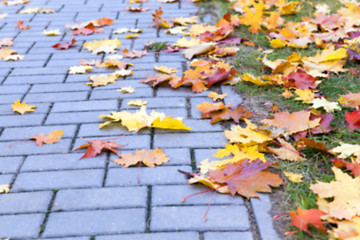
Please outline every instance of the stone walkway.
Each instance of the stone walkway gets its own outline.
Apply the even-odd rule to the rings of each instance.
[[[25,56],[24,60],[15,62],[0,61],[0,184],[11,184],[11,193],[0,195],[0,238],[23,239],[44,239],[81,240],[85,239],[108,240],[112,239],[123,240],[182,240],[279,239],[272,226],[269,196],[261,195],[261,201],[254,199],[248,201],[236,196],[217,194],[209,212],[207,223],[202,220],[212,193],[200,195],[181,203],[181,198],[207,188],[200,186],[189,186],[184,176],[178,170],[191,171],[196,169],[198,163],[225,145],[226,141],[221,125],[210,125],[208,120],[201,120],[196,105],[209,100],[207,92],[196,94],[185,88],[173,90],[165,87],[154,88],[138,82],[145,77],[155,75],[153,64],[177,68],[180,72],[186,69],[187,62],[180,53],[169,53],[156,56],[151,52],[142,58],[131,60],[135,67],[133,76],[104,87],[91,88],[85,84],[91,74],[108,72],[106,69],[95,69],[89,74],[67,75],[69,66],[78,65],[80,59],[103,59],[103,55],[96,56],[81,47],[84,42],[88,41],[119,37],[123,44],[121,48],[143,49],[145,43],[151,40],[175,42],[179,37],[167,35],[148,27],[152,22],[151,14],[161,5],[165,18],[195,15],[198,8],[190,2],[184,1],[172,4],[162,4],[152,0],[142,6],[151,8],[149,12],[133,13],[123,10],[130,4],[124,0],[31,0],[28,5],[2,6],[2,13],[9,13],[8,17],[0,21],[0,38],[14,37],[13,48]],[[148,101],[148,109],[154,109],[167,115],[184,117],[186,124],[194,129],[189,132],[177,132],[162,130],[147,130],[120,138],[115,141],[127,146],[123,150],[132,152],[136,149],[162,147],[172,159],[168,164],[154,168],[122,168],[111,162],[115,156],[104,153],[97,157],[79,160],[84,152],[73,152],[75,148],[84,143],[79,137],[87,139],[118,136],[126,132],[123,128],[106,128],[99,130],[99,115],[121,110],[128,109],[127,102],[139,98]],[[72,33],[64,33],[64,25],[107,17],[116,21],[103,32],[87,36],[76,36],[76,48],[62,51],[50,47],[56,43],[73,39]],[[38,133],[48,133],[54,130],[64,130],[63,138],[57,143],[40,147],[31,142],[18,143],[9,148],[8,144],[28,139]],[[115,28],[136,26],[145,30],[136,40],[123,39],[125,35],[112,35]],[[18,114],[12,113],[10,105],[17,99],[38,107],[34,113]],[[16,14],[21,8],[50,7],[58,11],[53,14]],[[241,103],[241,98],[228,86],[222,86],[221,91],[229,94],[226,100],[234,105]],[[60,29],[63,35],[50,37],[40,34],[45,29]],[[135,94],[123,94],[114,90],[124,86],[132,86],[136,88]],[[16,27],[16,19],[30,25],[30,30],[18,31]],[[141,183],[136,182],[138,170]]]

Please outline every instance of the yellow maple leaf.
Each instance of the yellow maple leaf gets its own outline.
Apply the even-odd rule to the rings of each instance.
[[[115,83],[117,78],[116,75],[111,74],[105,75],[107,74],[102,74],[98,75],[92,75],[88,77],[90,81],[93,81],[90,83],[85,84],[93,87],[104,86],[110,83]]]
[[[5,59],[10,56],[18,53],[17,51],[9,48],[2,48],[4,49],[0,49],[0,59],[6,60]]]
[[[8,184],[4,184],[0,185],[0,194],[3,193],[8,193],[10,190],[10,185]]]
[[[33,105],[29,105],[24,102],[22,103],[20,103],[20,100],[16,100],[13,105],[12,103],[11,106],[12,107],[14,112],[17,112],[23,115],[26,112],[34,112],[34,109],[37,107]]]
[[[110,39],[98,40],[100,41],[95,40],[92,42],[87,42],[83,44],[84,48],[90,51],[92,51],[93,54],[106,53],[113,53],[117,51],[117,50],[122,44],[117,37],[114,39]]]
[[[168,116],[169,117],[164,118],[160,118],[160,117],[157,118],[152,122],[151,127],[164,129],[183,130],[191,130],[191,128],[184,125],[183,120],[181,119],[172,118]]]
[[[42,33],[43,35],[50,36],[56,36],[60,35],[60,30],[58,29],[48,30],[44,29]]]
[[[69,74],[83,74],[89,71],[92,71],[93,69],[93,67],[89,66],[70,66],[69,69]]]
[[[280,95],[287,99],[293,96],[292,92],[287,89],[281,94],[278,95]]]
[[[324,62],[328,61],[339,60],[347,57],[348,56],[347,51],[345,48],[340,48],[338,49],[332,53],[329,54],[324,58],[319,62]]]
[[[198,18],[197,16],[194,16],[190,17],[178,17],[173,20],[173,24],[175,25],[176,24],[184,26],[191,24],[195,24],[198,23]]]
[[[297,89],[296,88],[295,93],[298,97],[295,98],[295,100],[298,100],[303,102],[304,103],[311,103],[313,100],[315,96],[314,91],[313,91],[309,89]]]
[[[287,42],[281,39],[274,39],[270,41],[271,46],[276,49],[279,48],[283,48],[287,46],[288,44]]]
[[[175,69],[177,68],[170,68],[166,66],[156,66],[155,64],[154,68],[156,71],[161,72],[167,74],[173,74],[179,72]]]
[[[208,97],[212,98],[213,101],[222,100],[228,95],[226,93],[222,94],[219,94],[215,92],[211,91],[210,92],[208,96]]]
[[[300,11],[301,7],[299,5],[302,3],[299,1],[294,1],[287,3],[284,1],[283,5],[280,8],[281,14],[285,15],[289,15],[294,14]]]
[[[207,186],[212,189],[216,189],[216,191],[220,193],[229,194],[231,193],[230,190],[227,185],[222,185],[214,182],[209,178],[208,177],[195,175],[190,180],[189,178],[188,184],[202,183],[203,185]]]
[[[179,39],[178,39],[176,43],[174,44],[173,45],[173,46],[182,47],[191,47],[197,45],[198,45],[202,42],[200,40],[196,38],[192,38],[189,40],[184,37],[183,37]]]
[[[118,70],[112,73],[114,74],[111,74],[117,77],[125,77],[129,76],[133,74],[133,71],[131,70],[127,70],[123,68],[123,69]]]
[[[262,0],[258,1],[258,3],[253,0],[251,0],[249,4],[250,5],[245,5],[243,8],[244,13],[240,18],[241,23],[246,25],[250,25],[249,29],[248,30],[252,33],[258,33],[261,27],[262,18],[264,13],[265,7],[264,3]],[[252,4],[253,8],[248,7]]]
[[[337,157],[342,158],[346,158],[352,156],[360,157],[360,145],[356,144],[341,143],[341,145],[332,149],[331,151],[341,154]]]
[[[243,80],[249,82],[251,82],[256,85],[268,85],[271,83],[268,81],[264,81],[259,78],[256,77],[251,74],[247,73],[243,73],[245,74],[240,78]]]
[[[122,87],[121,89],[115,90],[122,93],[125,93],[130,94],[135,92],[137,90],[135,88],[131,87]]]
[[[165,33],[173,35],[181,34],[185,35],[188,34],[184,31],[188,28],[181,26],[176,26],[178,27],[174,27],[166,30]]]
[[[143,101],[139,99],[135,100],[132,100],[127,103],[127,105],[132,106],[137,106],[139,107],[144,106],[148,104],[148,101]]]
[[[298,183],[302,182],[303,175],[302,174],[298,174],[291,172],[283,171],[284,175],[289,179],[289,181],[296,183]]]
[[[125,36],[125,39],[134,39],[138,37],[138,34],[129,34]]]
[[[327,112],[334,112],[336,110],[340,110],[341,108],[337,102],[330,102],[328,101],[324,98],[314,98],[311,103],[314,104],[311,106],[315,109],[322,108]]]

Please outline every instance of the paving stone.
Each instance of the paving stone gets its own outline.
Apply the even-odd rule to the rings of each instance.
[[[45,214],[23,214],[19,215],[8,215],[0,216],[0,236],[7,238],[37,238],[40,231],[40,227],[45,216]]]
[[[7,214],[24,213],[47,212],[48,206],[52,197],[53,192],[47,191],[40,192],[15,193],[1,194],[0,197],[0,214]]]
[[[48,237],[54,237],[78,235],[91,234],[89,235],[108,234],[118,234],[122,232],[143,232],[145,229],[145,209],[139,209],[118,209],[95,211],[67,212],[50,213],[43,236]]]
[[[179,166],[158,166],[155,168],[151,168],[143,167],[139,169],[137,167],[125,168],[121,168],[120,166],[117,168],[109,168],[106,182],[106,186],[120,186],[139,185],[137,177],[138,175],[140,179],[140,184],[145,185],[180,184],[186,184],[187,182],[186,178],[182,174],[178,172],[179,169],[185,171],[191,171],[191,167]]]
[[[154,137],[154,147],[166,148],[167,147],[177,147],[181,146],[184,147],[199,148],[220,147],[224,147],[227,142],[223,132],[214,132],[210,133],[182,133],[160,134],[156,134]]]
[[[99,169],[92,170],[84,170],[62,171],[38,172],[23,172],[19,174],[15,182],[12,191],[21,191],[44,190],[50,190],[63,188],[86,187],[100,187],[103,179],[104,171]]]
[[[214,193],[215,192],[209,192],[197,195],[198,196],[191,197],[182,203],[181,200],[186,197],[192,194],[200,192],[210,188],[200,185],[169,185],[167,186],[154,186],[152,189],[152,206],[180,205],[208,205]],[[229,194],[223,194],[217,193],[212,204],[213,205],[220,204],[237,205],[245,203],[244,202],[241,196],[233,196]],[[168,193],[171,192],[171,194]]]
[[[254,239],[251,232],[205,232],[204,235],[204,240],[217,240],[221,239],[232,240],[252,240]]]
[[[90,87],[82,83],[59,83],[57,84],[37,84],[32,87],[30,91],[30,93],[36,93],[55,92],[66,92],[77,91],[75,92],[82,91],[89,91],[90,89]],[[0,86],[0,90],[1,92],[1,88]]]
[[[0,95],[0,104],[8,104],[13,103],[17,100],[22,99],[22,98],[24,94],[7,94],[5,95]]]
[[[277,240],[281,239],[278,234],[273,225],[273,223],[271,213],[271,201],[269,195],[263,194],[259,194],[260,198],[260,199],[251,198],[251,203],[255,216],[261,237],[262,239],[267,240]]]
[[[247,230],[250,226],[246,207],[242,206],[212,206],[208,214],[206,223],[203,220],[203,215],[206,211],[207,206],[173,206],[171,207],[153,207],[151,211],[152,216],[150,226],[150,230],[154,231],[195,230],[201,231],[212,230]]]
[[[42,238],[42,240],[89,240],[89,237],[70,237],[68,238]]]
[[[25,126],[40,125],[43,120],[45,116],[45,114],[25,114],[23,115],[17,114],[15,115],[10,115],[0,116],[0,120],[2,127],[19,126]]]
[[[162,98],[156,97],[158,98],[141,98],[142,101],[146,101],[149,103],[145,106],[148,108],[171,108],[171,107],[175,108],[179,108],[186,107],[186,99],[183,97],[173,97],[165,98],[167,97]],[[122,102],[121,108],[135,108],[133,107],[128,105],[129,102],[132,101],[139,99],[140,98],[131,98],[127,99],[123,99],[125,100]]]
[[[27,94],[24,100],[23,101],[36,103],[37,102],[60,102],[81,100],[85,100],[88,96],[88,92],[83,91],[81,92],[69,92],[49,93],[36,93],[30,94],[32,93]]]
[[[195,156],[195,158],[197,166],[199,166],[200,162],[204,160],[205,159],[209,159],[209,161],[215,161],[220,159],[214,156],[213,155],[218,152],[218,149],[196,149],[194,150]]]
[[[0,175],[0,185],[6,184],[10,184],[11,183],[13,178],[14,178],[14,175],[12,174],[4,174]]]
[[[112,124],[104,127],[100,129],[98,124],[82,124],[79,131],[78,136],[83,137],[96,137],[115,136],[119,136],[128,133],[128,132],[127,128],[122,126],[119,124]],[[150,128],[145,128],[136,133],[137,135],[142,134],[150,134]]]
[[[154,233],[134,234],[110,235],[108,236],[98,236],[97,235],[96,240],[170,240],[168,239],[175,240],[198,240],[199,238],[199,234],[195,232],[170,232],[168,233]]]
[[[235,88],[236,87],[227,85],[223,85],[221,86],[222,92],[227,94],[227,96],[224,100],[226,105],[227,104],[233,104],[231,105],[235,106],[242,103],[242,99],[241,95],[237,92],[236,93]]]
[[[193,98],[190,100],[191,106],[191,116],[192,118],[196,118],[200,119],[201,117],[201,111],[196,108],[196,107],[204,102],[213,103],[209,98],[203,98],[199,97],[201,98]]]
[[[31,76],[33,75],[27,76],[12,76],[10,75],[3,84],[8,85],[13,84],[11,85],[17,84],[15,85],[24,84],[32,84],[51,83],[60,83],[64,81],[65,77],[65,75],[37,75]]]
[[[128,149],[139,149],[146,148],[146,149],[150,148],[150,136],[148,135],[128,135],[117,139],[113,139],[110,141],[113,141],[119,144],[121,144],[125,146],[121,148],[119,148],[119,150]],[[74,149],[78,146],[85,144],[84,140],[78,139],[75,142],[74,147],[75,145]],[[78,152],[85,152],[83,149],[83,151],[79,150]],[[104,139],[100,137],[96,139]]]
[[[16,173],[23,161],[23,157],[4,157],[0,158],[0,173],[4,174],[7,173]]]
[[[48,113],[51,103],[36,103],[36,109],[33,110],[35,110],[35,114],[44,113]],[[8,104],[4,105],[0,105],[0,115],[19,115],[19,114],[14,112],[11,106],[11,104]],[[27,102],[31,105],[34,103]],[[27,116],[30,113],[26,113]]]
[[[36,154],[57,153],[62,153],[67,152],[69,148],[71,143],[71,139],[62,139],[62,140],[54,144],[46,144],[42,146],[41,147],[36,145],[33,141],[29,142],[24,142],[17,144],[12,144],[15,143],[10,141],[4,142],[0,142],[0,149],[2,149],[1,153],[0,151],[0,156],[4,156],[25,155]],[[7,146],[11,145],[11,147],[10,148]]]
[[[223,129],[221,125],[219,124],[210,124],[210,120],[205,119],[201,120],[189,119],[185,119],[184,122],[185,125],[192,128],[191,130],[173,130],[173,131],[178,133],[181,132],[223,132]],[[155,134],[166,133],[172,132],[171,131],[171,130],[159,129],[155,129]]]
[[[9,85],[2,85],[4,86],[0,86],[0,94],[8,94],[19,93],[24,94],[30,87],[30,85],[20,85],[22,86],[15,85],[17,86]]]
[[[53,207],[52,206],[52,211],[69,211],[89,209],[100,209],[119,208],[123,208],[146,207],[147,195],[147,187],[124,187],[122,188],[111,188],[89,189],[61,190],[57,193]]]
[[[104,111],[90,111],[88,112],[76,112],[56,113],[50,113],[45,123],[46,124],[68,124],[85,123],[98,122],[102,121],[97,117],[104,114]]]
[[[127,98],[146,97],[152,97],[153,95],[153,90],[148,88],[139,88],[132,94],[127,94],[118,92],[114,90],[94,90],[91,95],[90,98],[91,100],[100,99],[108,99]]]
[[[116,111],[118,108],[118,101],[116,100],[103,100],[101,101],[81,101],[63,102],[59,102],[55,103],[51,111],[54,112],[73,112],[86,111],[105,110],[109,110]]]
[[[32,75],[47,75],[43,77],[46,78],[52,78],[52,76],[57,75],[65,76],[68,70],[68,67],[63,67],[60,66],[56,67],[50,67],[30,68],[15,68],[11,73],[9,77],[18,76],[24,76],[28,77]]]
[[[79,159],[85,154],[81,153],[75,153],[73,154],[54,154],[36,155],[28,156],[25,161],[21,169],[22,172],[31,171],[39,171],[62,170],[83,169],[94,168],[104,168],[106,163],[107,158],[106,153],[101,154],[93,158]]]
[[[75,133],[76,127],[76,125],[55,125],[53,126],[48,126],[26,127],[22,127],[6,128],[3,132],[0,138],[0,140],[22,140],[20,139],[27,140],[37,134],[45,133],[43,134],[47,135],[51,132],[56,130],[60,130],[64,131],[62,138],[66,138],[73,137]]]

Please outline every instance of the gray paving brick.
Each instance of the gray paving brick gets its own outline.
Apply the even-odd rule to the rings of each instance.
[[[4,194],[0,195],[0,214],[6,214],[25,213],[46,212],[51,199],[53,193],[49,191],[43,191],[41,192],[15,193]]]
[[[0,95],[0,104],[8,104],[13,103],[17,100],[21,99],[22,98],[24,94],[7,94],[5,95]]]
[[[120,151],[124,149],[135,149],[150,148],[150,136],[146,135],[126,135],[128,136],[124,136],[118,139],[114,139],[110,140],[113,141],[119,144],[125,145],[123,146],[125,147],[119,148]],[[74,148],[74,149],[81,145],[85,144],[84,140],[78,139],[75,141]],[[79,150],[77,151],[80,152],[86,152],[83,150],[84,151]],[[102,138],[97,138],[100,139],[104,139]]]
[[[48,190],[64,188],[85,187],[100,187],[103,179],[104,171],[99,169],[97,170],[84,170],[62,171],[40,172],[24,172],[19,174],[15,182],[12,190],[15,191]]]
[[[126,168],[113,168],[109,169],[108,174],[106,181],[106,186],[119,186],[138,185],[137,175],[140,179],[140,183],[143,185],[174,184],[186,184],[187,180],[178,171],[178,169],[185,171],[191,171],[190,167],[180,166],[173,167],[171,166],[159,166],[155,168],[151,168],[143,167],[138,170],[138,167]]]
[[[116,100],[104,100],[100,101],[79,101],[65,102],[55,103],[52,109],[52,112],[69,112],[88,111],[105,110],[109,110],[116,111],[118,108],[118,101]]]
[[[174,230],[198,230],[202,231],[211,230],[246,230],[250,227],[247,210],[244,206],[212,206],[208,214],[206,223],[203,220],[203,216],[206,210],[207,206],[175,206],[171,207],[152,207],[152,215],[150,227],[150,230],[155,231],[161,231],[165,230],[169,231]]]
[[[89,240],[89,237],[70,237],[68,238],[42,238],[42,240]]]
[[[210,93],[207,91],[205,91],[201,93],[196,93],[192,92],[190,87],[182,87],[174,89],[170,87],[161,86],[159,89],[158,93],[157,91],[157,96],[161,97],[168,96],[177,96],[177,97],[181,96],[198,97],[202,96],[206,96]]]
[[[180,130],[175,130],[175,132],[220,132],[218,131],[222,132],[223,130],[222,126],[219,124],[210,124],[210,120],[204,119],[205,120],[186,119],[184,121],[185,125],[192,128],[191,130],[186,130],[178,131]],[[155,133],[157,134],[169,132],[172,130],[159,129],[155,129]]]
[[[68,71],[68,67],[63,67],[59,66],[57,67],[51,67],[27,68],[15,68],[11,73],[9,77],[18,76],[28,76],[26,77],[33,75],[52,75],[52,74],[56,75],[60,75],[65,76],[65,75]],[[51,76],[46,76],[43,78],[51,78]]]
[[[114,90],[106,90],[94,89],[90,97],[91,100],[96,99],[107,99],[126,98],[146,97],[152,97],[153,95],[153,90],[148,88],[138,88],[135,93],[131,94],[127,94],[118,92]]]
[[[79,112],[59,113],[50,113],[45,123],[46,124],[65,124],[84,123],[101,122],[101,120],[97,117],[100,115],[105,114],[104,111],[91,111],[87,112]]]
[[[128,133],[128,132],[127,128],[122,126],[119,124],[112,124],[104,127],[100,129],[98,124],[82,124],[79,131],[78,136],[85,137],[96,137],[101,136],[99,137],[112,136],[120,136],[120,135]],[[150,132],[150,128],[146,128],[141,130],[136,134],[149,134]]]
[[[33,75],[27,76],[12,76],[10,75],[3,84],[8,85],[31,84],[51,83],[59,83],[61,82],[65,79],[65,75],[37,75],[31,76]]]
[[[207,205],[210,201],[214,192],[209,192],[192,197],[188,199],[183,203],[180,201],[184,198],[192,194],[200,192],[210,188],[200,185],[169,185],[167,186],[154,186],[152,189],[152,206],[177,205]],[[238,205],[244,203],[242,197],[238,196],[234,196],[227,194],[216,193],[216,195],[212,203],[213,205],[218,204]],[[171,192],[171,194],[168,193]]]
[[[82,83],[60,83],[56,84],[37,84],[32,87],[30,93],[36,93],[55,92],[62,92],[81,91],[87,91],[91,88],[90,87]],[[1,92],[1,87],[0,90]]]
[[[186,99],[183,97],[171,97],[165,98],[167,97],[162,98],[156,97],[158,98],[141,98],[142,101],[146,101],[149,103],[145,106],[147,106],[147,108],[179,108],[186,107]],[[130,108],[132,107],[128,105],[128,102],[131,101],[138,99],[139,98],[131,98],[127,99],[123,99],[125,100],[122,102],[121,108]]]
[[[28,104],[32,105],[36,105],[36,109],[34,109],[36,114],[43,113],[47,113],[51,104],[49,103],[39,103],[35,104],[28,102]],[[5,105],[0,105],[0,115],[19,115],[18,113],[14,113],[14,112],[12,109],[11,104],[7,104]],[[26,113],[27,116],[30,113]]]
[[[0,222],[3,224],[0,224],[0,236],[7,238],[37,238],[40,230],[40,226],[46,214],[22,214],[20,215],[8,215],[0,216]]]
[[[224,100],[225,102],[225,104],[233,104],[231,105],[235,106],[242,103],[242,98],[240,94],[235,90],[235,87],[227,85],[223,85],[222,87],[221,85],[222,92],[227,94],[227,98],[226,96]]]
[[[273,223],[271,213],[271,201],[269,195],[263,194],[259,194],[260,198],[261,199],[251,198],[251,203],[255,216],[261,237],[262,239],[267,240],[277,240],[281,239],[278,234],[273,225]]]
[[[199,111],[196,107],[204,102],[213,103],[211,99],[210,101],[210,98],[205,97],[202,97],[198,98],[193,98],[190,100],[191,106],[191,114],[192,118],[201,118],[201,111]]]
[[[21,140],[21,139],[25,140],[30,138],[37,134],[39,134],[43,133],[47,135],[52,131],[59,130],[63,130],[64,132],[62,136],[62,138],[66,138],[73,137],[75,133],[76,127],[76,125],[55,125],[53,126],[48,126],[26,127],[22,127],[6,128],[3,132],[0,138],[0,140]]]
[[[23,161],[23,158],[21,157],[3,157],[1,158],[0,159],[0,173],[4,174],[5,173],[16,173]]]
[[[206,159],[209,159],[211,161],[215,160],[219,160],[220,159],[212,155],[218,152],[218,149],[195,149],[194,151],[195,155],[195,159],[198,167],[200,163],[200,162]]]
[[[205,232],[204,235],[204,240],[217,240],[221,239],[232,240],[252,240],[254,239],[251,232]]]
[[[199,238],[199,234],[195,232],[170,232],[168,233],[154,233],[134,234],[110,235],[108,236],[97,236],[96,239],[99,240],[171,240],[198,240]]]
[[[13,86],[7,85],[2,85],[4,86],[0,86],[0,94],[6,94],[21,93],[23,94],[29,89],[30,85]]]
[[[51,211],[69,211],[80,210],[119,208],[123,208],[146,207],[147,195],[147,187],[124,187],[122,188],[110,188],[88,189],[65,190],[61,190],[57,193],[55,201]]]
[[[101,154],[93,158],[88,158],[80,160],[84,153],[75,153],[73,154],[54,154],[36,155],[28,156],[25,161],[21,169],[22,172],[31,171],[36,171],[59,170],[69,170],[74,169],[95,168],[104,168],[105,166],[107,157],[106,154]]]
[[[160,147],[165,148],[182,146],[183,147],[199,148],[220,147],[224,147],[227,142],[223,132],[214,132],[212,133],[183,133],[161,134],[156,134],[154,137],[154,147]]]
[[[87,98],[88,92],[83,91],[81,92],[69,92],[49,93],[36,93],[30,94],[32,93],[27,94],[24,100],[25,101],[37,103],[35,102],[62,102],[69,101],[84,100]]]
[[[51,213],[48,220],[43,236],[48,237],[53,237],[77,235],[90,234],[90,235],[105,234],[117,234],[123,232],[143,232],[145,229],[145,209],[123,209],[117,210],[111,209],[113,210],[89,211]]]
[[[71,143],[71,139],[62,139],[58,142],[53,144],[48,144],[41,146],[37,146],[34,141],[28,142],[24,142],[16,144],[14,144],[14,141],[0,142],[0,149],[2,149],[1,153],[0,151],[0,156],[8,156],[21,155],[36,154],[57,153],[62,153],[67,152],[69,148]],[[10,148],[7,146],[11,145],[11,147]]]
[[[10,184],[11,183],[13,178],[14,178],[14,175],[12,174],[4,174],[0,175],[0,185],[6,184]]]

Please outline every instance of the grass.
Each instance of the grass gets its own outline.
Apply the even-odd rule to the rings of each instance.
[[[274,211],[278,213],[294,210],[299,206],[305,209],[316,208],[316,196],[309,188],[311,184],[317,181],[329,182],[335,178],[331,171],[332,163],[330,160],[331,156],[316,149],[307,147],[301,150],[307,160],[300,162],[290,162],[280,161],[277,167],[281,172],[285,171],[297,173],[301,173],[304,176],[303,183],[297,183],[287,182],[277,193],[281,198],[280,203],[276,204],[279,208]],[[236,28],[236,37],[241,37],[255,43],[255,47],[241,45],[237,55],[232,60],[232,64],[240,74],[249,73],[259,77],[263,74],[272,74],[269,70],[264,69],[262,62],[258,59],[264,56],[263,50],[275,50],[266,57],[271,60],[284,59],[295,51],[299,53],[303,56],[311,56],[315,55],[317,51],[322,50],[311,44],[307,49],[293,49],[288,47],[280,49],[272,49],[266,34],[260,31],[257,35],[249,32],[246,26],[240,26]],[[261,115],[269,116],[268,107],[263,106],[266,102],[277,104],[281,110],[290,112],[307,109],[309,105],[293,99],[286,99],[279,95],[285,90],[276,86],[258,86],[251,83],[240,82],[237,86],[245,100],[244,105]],[[353,76],[347,72],[336,75],[332,74],[329,78],[322,81],[318,89],[321,94],[327,97],[328,101],[336,101],[340,95],[348,93],[348,91],[355,93],[360,92],[360,80],[359,76]],[[326,147],[331,148],[338,146],[340,142],[358,144],[360,140],[360,132],[349,132],[346,128],[346,122],[344,118],[345,111],[354,111],[343,107],[341,111],[335,111],[332,127],[339,130],[334,131],[329,134],[309,136],[314,140],[325,143]],[[211,1],[201,5],[210,11],[201,10],[207,13],[212,10],[217,10],[212,13],[214,22],[220,20],[225,13],[228,12],[229,2],[223,1]],[[296,15],[286,16],[285,20],[294,22],[299,21],[304,17],[309,17],[316,4],[325,2],[321,0],[310,0],[306,2],[302,2],[302,8]],[[311,229],[311,235],[301,231],[297,235],[293,235],[285,239],[325,239],[329,238],[316,229]],[[331,12],[334,13],[341,7],[340,2],[336,0],[325,1],[331,8]],[[295,228],[284,226],[277,226],[282,232],[295,230]],[[354,68],[358,65],[348,62],[345,68]]]

